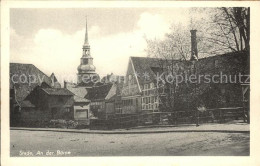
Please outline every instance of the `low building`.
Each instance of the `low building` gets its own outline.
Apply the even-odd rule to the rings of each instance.
[[[73,98],[73,93],[64,88],[60,88],[42,87],[40,86],[36,88],[26,97],[26,101],[30,101],[32,103],[36,106],[36,109],[34,113],[38,112],[42,112],[41,120],[42,119],[47,120],[56,119],[73,120],[73,107],[74,103]]]
[[[40,126],[44,123],[46,123],[52,119],[72,119],[73,117],[72,106],[73,108],[73,94],[69,91],[67,89],[59,88],[60,86],[54,74],[49,77],[36,67],[34,65],[30,64],[10,63],[10,122],[11,126],[19,126],[23,125],[30,126]]]
[[[68,82],[64,82],[64,88],[68,89],[68,90],[74,94],[74,119],[78,121],[84,122],[87,125],[89,125],[90,118],[94,118],[94,117],[90,109],[90,100],[86,99],[85,96],[87,95],[88,91],[88,90],[86,87],[78,86],[75,84],[70,83]]]
[[[120,92],[119,84],[115,83],[109,83],[105,84],[92,87],[94,88],[89,89],[88,94],[84,97],[91,101],[90,105],[90,109],[94,116],[98,118],[99,119],[107,119],[110,117],[115,115],[116,114],[116,110],[120,111],[121,107],[120,102],[121,104],[121,100],[119,92]]]

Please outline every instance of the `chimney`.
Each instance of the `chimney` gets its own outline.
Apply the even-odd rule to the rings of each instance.
[[[68,82],[64,81],[64,88],[68,89],[67,88],[67,83]]]
[[[191,59],[189,60],[198,60],[198,53],[197,46],[196,35],[196,31],[198,30],[190,30],[191,34]]]

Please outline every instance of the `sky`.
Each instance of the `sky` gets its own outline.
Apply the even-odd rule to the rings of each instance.
[[[145,38],[152,39],[164,39],[165,33],[170,32],[171,25],[178,24],[189,25],[191,16],[188,8],[91,8],[69,9],[11,9],[10,14],[10,62],[32,64],[48,75],[54,72],[59,80],[76,81],[77,68],[80,63],[80,59],[82,55],[82,46],[84,42],[86,17],[88,22],[88,36],[91,49],[91,55],[94,59],[94,64],[96,67],[96,71],[99,75],[103,76],[111,73],[119,75],[125,75],[130,56],[147,56],[146,51],[146,42]]]

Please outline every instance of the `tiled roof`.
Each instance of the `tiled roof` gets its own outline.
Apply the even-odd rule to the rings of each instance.
[[[74,95],[74,102],[79,103],[85,103],[90,102],[90,100],[80,97],[76,95]]]
[[[213,59],[221,57],[225,57],[226,58],[230,57],[231,58],[235,56],[243,56],[247,54],[247,52],[245,51],[239,51],[235,52],[231,52],[223,54],[216,55],[207,57],[199,58],[198,61],[203,60],[209,59]]]
[[[20,102],[21,107],[29,108],[33,108],[36,106],[34,105],[28,100],[23,100],[25,101]]]
[[[77,87],[67,86],[67,89],[74,94],[74,101],[77,102],[91,102],[89,101],[90,100],[83,98],[87,95],[88,91],[86,87]]]
[[[65,102],[64,107],[72,107],[74,104],[74,100],[70,98],[71,99],[68,99],[66,103]]]
[[[137,76],[139,84],[141,84],[141,85],[146,82],[150,82],[154,80],[156,76],[156,75],[155,71],[151,70],[154,68],[160,68],[164,67],[167,62],[166,60],[161,59],[157,58],[143,57],[131,57],[131,58],[135,71],[139,76]],[[149,76],[150,77],[144,77],[145,74]],[[180,61],[176,60],[176,63]]]
[[[45,74],[36,67],[34,65],[30,64],[10,63],[10,89],[14,88],[15,90],[15,97],[17,102],[21,105],[21,103],[30,93],[35,87],[40,86],[43,82],[47,84],[47,86],[50,86],[51,88],[51,79]],[[22,82],[25,80],[21,80],[20,82],[19,78],[21,75],[21,78],[29,80],[29,77],[31,77],[31,80],[35,75],[35,81],[30,83],[30,85],[28,81],[24,83]],[[11,79],[12,77],[13,79],[13,80]]]
[[[35,87],[33,86],[28,86],[28,84],[17,84],[14,86],[15,92],[15,98],[18,103],[19,103],[25,99],[33,90]]]
[[[167,66],[167,62],[170,65],[172,65],[172,63],[185,63],[185,61],[176,60],[169,60],[157,58],[143,57],[131,57],[132,62],[136,73],[140,76],[137,77],[140,85],[144,84],[145,82],[149,82],[155,79],[156,73],[160,73],[163,71],[162,68]],[[198,62],[203,64],[204,63],[208,63],[209,61],[213,61],[218,58],[226,58],[224,59],[232,58],[232,60],[235,56],[237,58],[241,57],[245,59],[244,60],[240,60],[241,62],[246,61],[246,52],[242,51],[238,52],[233,52],[220,55],[218,55],[202,58],[199,59]],[[148,79],[143,76],[145,72],[147,75],[148,73],[149,77]],[[186,61],[188,63],[191,61]]]
[[[68,86],[67,89],[74,94],[78,96],[83,98],[87,95],[88,91],[86,87],[76,87]]]
[[[28,81],[30,76],[33,80],[34,75],[36,80],[32,83],[31,82],[30,86],[34,87],[38,85],[41,85],[42,82],[40,81],[42,80],[50,86],[51,86],[51,78],[49,77],[36,67],[32,64],[28,64],[14,63],[10,63],[10,78],[13,76],[14,75],[18,75],[13,77],[15,82],[14,82],[10,79],[10,86],[12,88],[14,84],[22,84],[23,82],[18,79],[21,75],[25,75]],[[23,76],[20,78],[24,78]],[[29,83],[27,82],[26,82],[27,84]]]
[[[105,100],[105,99],[109,92],[113,84],[104,84],[106,85],[97,86],[90,89],[89,88],[88,94],[84,97],[92,101],[93,100]]]
[[[124,76],[116,75],[115,76],[112,72],[111,74],[108,74],[101,79],[101,82],[105,83],[114,82],[124,82]]]
[[[67,96],[71,96],[74,94],[67,89],[63,88],[43,88],[41,89],[49,95],[54,95]]]
[[[108,100],[115,96],[117,91],[117,85],[114,83],[108,93],[106,97],[105,96],[105,100]]]

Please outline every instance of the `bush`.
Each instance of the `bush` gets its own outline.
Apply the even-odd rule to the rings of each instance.
[[[78,124],[78,122],[71,120],[56,119],[58,120],[54,119],[53,119],[49,121],[49,125],[47,126],[54,128],[76,128]]]

